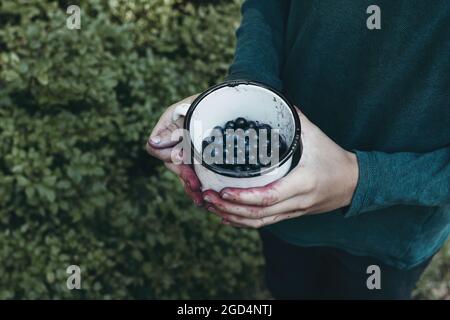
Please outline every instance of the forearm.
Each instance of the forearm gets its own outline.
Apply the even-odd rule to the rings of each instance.
[[[401,153],[363,152],[357,151],[359,170],[359,181],[351,204],[346,214],[351,216],[389,206],[398,205],[441,206],[450,204],[450,146],[433,152],[420,154],[416,153]]]
[[[283,61],[283,49],[286,19],[289,4],[289,0],[248,0],[243,4],[242,11],[242,20],[241,25],[236,33],[237,43],[235,57],[234,61],[230,68],[228,79],[243,79],[259,81],[281,90],[282,84],[280,77],[280,72]]]

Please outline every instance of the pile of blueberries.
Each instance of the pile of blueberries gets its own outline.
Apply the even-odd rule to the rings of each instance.
[[[249,121],[242,117],[229,121],[223,126],[216,126],[210,135],[203,140],[202,147],[203,160],[205,160],[205,156],[215,157],[219,152],[223,152],[223,161],[214,162],[214,164],[224,169],[230,170],[238,172],[259,171],[262,167],[271,166],[270,158],[274,149],[278,147],[278,154],[280,158],[287,150],[287,145],[284,137],[280,134],[276,134],[278,141],[273,142],[271,138],[272,127],[270,125],[256,121]],[[231,150],[234,150],[233,157],[227,157]],[[213,146],[205,150],[211,143]]]

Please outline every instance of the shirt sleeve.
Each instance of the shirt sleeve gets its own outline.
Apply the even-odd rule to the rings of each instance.
[[[398,153],[366,152],[356,151],[359,167],[359,180],[351,204],[343,213],[348,217],[394,205],[439,206],[450,205],[450,146],[427,153]]]
[[[280,90],[282,89],[282,82],[280,78],[280,73],[282,64],[286,22],[289,8],[290,1],[286,0],[246,0],[242,7],[242,19],[241,24],[236,32],[237,42],[236,50],[234,60],[229,70],[229,75],[226,80],[233,80],[240,79],[258,81],[266,84]]]

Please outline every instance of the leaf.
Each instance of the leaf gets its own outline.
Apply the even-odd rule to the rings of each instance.
[[[38,82],[43,85],[45,86],[48,85],[49,82],[48,73],[45,71],[38,73],[36,79],[37,77]]]
[[[53,272],[47,272],[46,277],[47,280],[50,284],[54,283],[55,279],[55,276]]]
[[[64,189],[62,190],[69,189],[71,184],[70,183],[69,181],[65,180],[60,180],[56,185],[58,189]]]
[[[25,187],[30,185],[30,181],[26,178],[23,176],[18,176],[17,179],[18,185],[22,187]]]
[[[38,192],[40,195],[45,197],[51,203],[55,201],[56,196],[54,191],[46,186],[39,184],[41,185],[37,185],[37,188]]]
[[[25,188],[25,192],[28,199],[32,199],[34,197],[35,191],[34,187],[30,186],[28,186]]]
[[[56,183],[57,178],[54,176],[47,176],[43,178],[43,183],[47,186],[51,187],[52,186]]]

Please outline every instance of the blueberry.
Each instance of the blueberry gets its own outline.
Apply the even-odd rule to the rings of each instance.
[[[236,126],[234,121],[228,121],[225,125],[225,130],[229,129],[233,129],[234,130]]]
[[[255,129],[257,128],[257,124],[253,121],[248,121],[247,124],[247,129]]]
[[[250,143],[257,142],[258,140],[258,132],[254,129],[246,129],[244,133],[245,135],[246,143]]]
[[[245,129],[247,126],[247,122],[245,118],[240,117],[235,120],[235,127],[238,129]]]
[[[217,131],[214,133],[216,134],[220,133],[222,135],[224,134],[224,130],[221,126],[217,126],[213,128],[213,131]]]
[[[214,142],[214,136],[209,136],[207,137],[203,140],[203,141],[207,143],[208,145]]]
[[[260,162],[260,153],[262,156],[262,149],[259,148],[259,136],[262,132],[263,139],[266,143],[266,147],[268,155],[271,155],[271,148],[274,147],[280,148],[280,154],[284,154],[287,149],[286,144],[281,136],[280,140],[271,144],[271,131],[272,129],[270,125],[256,121],[247,121],[244,117],[239,117],[233,121],[231,120],[227,122],[223,128],[219,126],[214,127],[214,130],[219,130],[224,136],[223,142],[226,147],[223,151],[224,161],[220,166],[228,170],[232,170],[239,173],[243,171],[259,171],[263,165]],[[234,130],[244,129],[244,137],[242,137],[237,133],[233,133],[230,137],[225,131],[229,129]],[[226,163],[226,157],[234,150],[234,156],[231,163]],[[210,143],[215,142],[213,138],[206,138],[202,145],[205,147]],[[244,158],[246,164],[237,164],[238,157],[240,159]],[[241,143],[245,147],[241,149]],[[242,138],[246,139],[243,144]],[[228,139],[231,143],[226,143]]]
[[[266,132],[270,132],[272,128],[270,125],[266,124],[262,124],[258,125],[258,130],[266,129],[268,131]]]

